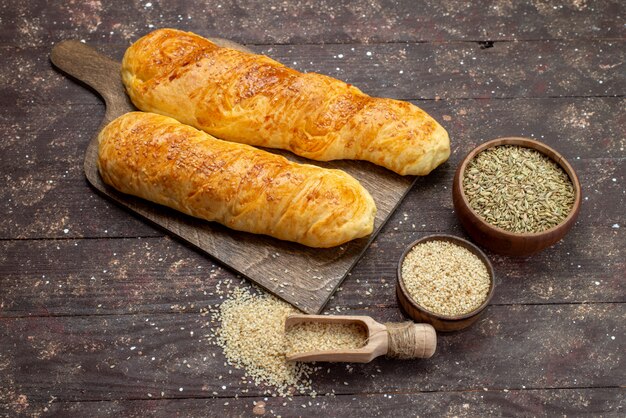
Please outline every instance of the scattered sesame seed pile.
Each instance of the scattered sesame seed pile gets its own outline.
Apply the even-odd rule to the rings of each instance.
[[[330,324],[309,322],[295,325],[288,330],[286,334],[287,346],[287,354],[303,353],[313,351],[324,351],[342,349],[357,349],[363,347],[367,341],[367,332],[364,327],[358,324]]]
[[[479,307],[487,297],[490,286],[490,279],[486,266],[478,257],[464,247],[445,241],[434,240],[424,242],[417,245],[408,253],[402,264],[402,279],[407,291],[418,304],[430,311],[437,314],[449,316],[456,316],[468,313]]]
[[[300,312],[288,304],[268,294],[255,294],[244,288],[235,288],[214,314],[214,319],[221,321],[221,325],[216,334],[216,343],[222,347],[229,365],[239,369],[244,369],[247,375],[258,385],[265,384],[273,387],[280,396],[288,396],[294,391],[301,393],[312,390],[310,376],[317,368],[300,362],[286,362],[287,343],[284,330],[286,316]],[[268,389],[267,393],[273,393]]]

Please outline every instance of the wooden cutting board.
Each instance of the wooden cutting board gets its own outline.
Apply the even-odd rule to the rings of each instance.
[[[162,206],[120,193],[103,183],[97,170],[97,133],[90,142],[86,152],[84,167],[87,179],[95,189],[111,199],[199,249],[284,300],[304,311],[311,314],[320,312],[330,297],[362,255],[414,183],[415,177],[404,177],[370,163],[354,161],[341,161],[325,163],[302,159],[290,153],[268,150],[285,156],[291,160],[344,170],[359,180],[374,198],[378,210],[373,235],[330,249],[316,249],[264,236],[231,230],[218,224],[197,219],[177,212]],[[78,41],[68,40],[57,44],[52,50],[51,61],[59,69],[91,87],[105,100],[106,112],[100,129],[117,117],[127,112],[137,110],[126,95],[120,76],[120,63],[102,55],[92,48]],[[226,40],[212,39],[218,45],[250,52],[247,48]]]

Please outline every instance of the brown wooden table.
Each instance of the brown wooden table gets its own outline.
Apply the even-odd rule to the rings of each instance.
[[[319,397],[267,398],[266,416],[346,416],[623,415],[625,406],[626,234],[626,55],[625,4],[619,1],[510,2],[414,1],[293,2],[271,1],[113,1],[61,2],[0,0],[1,70],[0,209],[0,415],[244,416],[252,414],[253,402],[263,400],[262,390],[242,380],[243,372],[225,367],[221,350],[207,343],[205,335],[214,324],[202,311],[221,302],[213,292],[219,279],[239,280],[233,273],[97,195],[88,185],[81,170],[85,148],[103,116],[103,103],[93,94],[52,69],[48,56],[53,44],[67,38],[81,39],[119,60],[128,44],[155,27],[174,27],[235,40],[298,69],[329,74],[356,85],[369,94],[413,101],[441,121],[451,135],[453,154],[448,162],[417,184],[327,307],[326,311],[370,315],[379,320],[402,320],[394,294],[395,264],[408,242],[435,231],[464,236],[452,210],[451,185],[456,163],[475,145],[498,136],[532,136],[562,152],[578,172],[585,195],[578,223],[561,243],[533,257],[521,259],[490,255],[497,273],[497,290],[483,319],[466,331],[440,336],[438,351],[431,360],[402,362],[380,359],[366,365],[328,365],[314,378]]]

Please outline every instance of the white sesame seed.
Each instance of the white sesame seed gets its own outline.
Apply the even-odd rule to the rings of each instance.
[[[314,371],[313,367],[304,363],[287,362],[284,327],[286,317],[291,314],[300,312],[288,304],[270,295],[265,294],[257,295],[243,288],[237,288],[228,297],[220,307],[217,319],[221,319],[221,325],[217,333],[217,344],[221,346],[229,363],[236,368],[245,370],[248,377],[256,384],[267,384],[275,388],[280,396],[285,396],[291,388],[303,392],[312,388],[308,378]]]
[[[286,333],[287,349],[287,353],[291,354],[308,352],[313,351],[324,351],[340,349],[355,349],[365,346],[367,339],[367,331],[360,324],[326,324],[325,323],[304,323],[298,324],[290,328]]]
[[[425,308],[435,313],[452,316],[465,314],[474,310],[480,306],[487,297],[490,286],[490,278],[484,263],[475,255],[465,248],[449,242],[433,240],[421,243],[414,247],[407,255],[402,264],[402,279],[407,291],[416,302]]]

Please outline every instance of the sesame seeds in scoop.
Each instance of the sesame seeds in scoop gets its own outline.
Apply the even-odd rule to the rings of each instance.
[[[345,324],[322,323],[316,322],[306,322],[295,325],[286,332],[286,338],[288,347],[287,351],[289,355],[316,351],[323,351],[347,349],[356,349],[364,347],[367,343],[368,336],[367,331],[364,326],[355,323]]]

